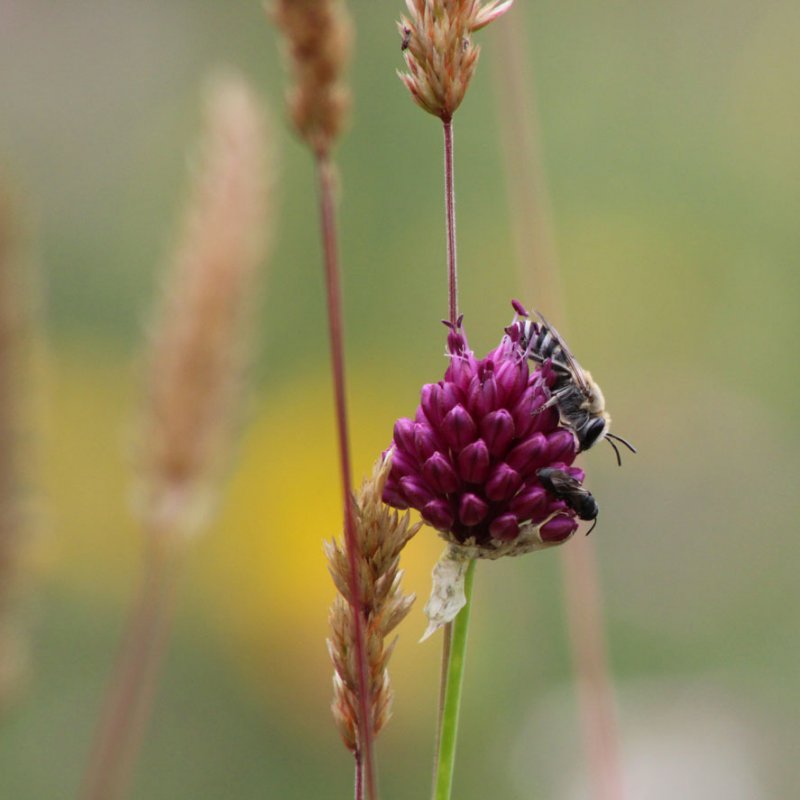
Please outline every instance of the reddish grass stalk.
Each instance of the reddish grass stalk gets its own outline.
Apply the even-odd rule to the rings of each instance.
[[[355,755],[355,767],[354,790],[354,800],[364,800],[364,776],[363,759],[359,751]]]
[[[176,585],[176,573],[182,560],[174,548],[174,541],[159,531],[149,531],[147,537],[145,562],[137,598],[131,612],[126,631],[102,711],[80,796],[86,800],[112,800],[125,796],[152,704],[157,682],[158,667],[162,660],[171,625]]]
[[[549,199],[542,161],[538,120],[533,87],[525,79],[530,73],[523,34],[525,26],[523,6],[517,4],[517,25],[498,26],[495,69],[500,118],[504,136],[504,151],[507,155],[507,183],[517,245],[519,281],[526,298],[536,296],[537,305],[548,310],[563,332],[565,324]],[[598,579],[598,568],[592,540],[582,537],[561,550],[566,610],[574,667],[577,677],[582,733],[588,760],[593,797],[597,800],[620,800],[624,797],[623,774],[612,679],[610,674],[604,626],[602,595]]]
[[[31,516],[26,507],[34,498],[26,488],[32,481],[31,469],[36,449],[30,439],[36,439],[35,416],[30,410],[36,406],[34,371],[35,350],[39,331],[35,303],[37,276],[29,259],[24,254],[27,244],[25,227],[18,218],[11,192],[0,182],[0,714],[6,713],[24,684],[28,658],[28,642],[21,615],[21,601],[27,576],[27,538],[33,531]]]
[[[456,222],[455,213],[454,166],[453,134],[452,119],[443,119],[444,144],[445,188],[446,223],[447,241],[448,287],[449,309],[449,320],[454,326],[458,317],[457,284]]]
[[[598,579],[598,570],[594,542],[591,538],[582,537],[564,549],[562,560],[567,618],[577,682],[584,746],[587,754],[593,795],[597,800],[622,800],[625,796],[621,752],[617,722],[613,682],[610,673],[606,642],[602,603],[602,594]]]
[[[359,722],[359,750],[355,753],[356,771],[355,798],[359,800],[366,793],[367,800],[377,800],[377,791],[375,769],[368,661],[365,643],[366,639],[358,570],[358,546],[353,515],[353,501],[347,413],[346,407],[344,353],[342,327],[342,312],[334,190],[335,178],[333,166],[326,153],[316,153],[316,164],[320,209],[320,217],[329,326],[330,350],[334,387],[334,394],[344,513],[344,532],[349,564],[350,598],[354,618],[355,646],[358,676]]]

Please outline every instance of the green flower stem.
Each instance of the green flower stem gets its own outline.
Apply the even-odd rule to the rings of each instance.
[[[452,632],[449,644],[449,657],[446,653],[447,663],[445,678],[442,685],[443,701],[441,706],[440,725],[434,780],[433,800],[450,800],[454,773],[456,742],[463,680],[473,581],[476,562],[474,558],[468,565],[465,577],[465,591],[466,603],[452,623]]]

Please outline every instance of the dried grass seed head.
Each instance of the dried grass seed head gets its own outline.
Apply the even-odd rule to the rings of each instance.
[[[398,26],[402,39],[402,47],[408,72],[398,74],[419,106],[428,112],[448,122],[462,102],[477,64],[480,48],[472,43],[471,34],[484,27],[502,15],[511,7],[513,0],[494,0],[483,6],[478,0],[406,0],[409,16],[402,16]]]
[[[387,507],[381,499],[391,467],[391,459],[382,459],[376,466],[370,479],[364,482],[354,501],[357,539],[359,546],[359,576],[362,595],[361,605],[366,621],[366,645],[369,670],[369,702],[374,733],[378,733],[390,717],[392,696],[387,667],[395,643],[386,640],[407,615],[415,598],[402,594],[399,561],[401,551],[420,528],[420,524],[412,525],[408,514],[401,514]],[[330,572],[339,593],[333,603],[329,617],[331,632],[328,647],[335,668],[333,710],[334,717],[345,745],[354,752],[358,745],[358,730],[357,670],[352,606],[349,601],[349,568],[347,554],[343,543],[335,540],[324,544]]]
[[[272,16],[285,37],[293,83],[287,94],[289,114],[298,135],[320,156],[328,153],[343,129],[350,105],[350,93],[343,80],[345,70],[349,62],[353,38],[350,18],[342,0],[276,0]]]
[[[144,409],[137,454],[139,511],[149,529],[191,531],[202,525],[214,498],[214,487],[230,448],[247,355],[247,335],[257,271],[266,249],[265,221],[269,219],[265,173],[265,126],[261,106],[242,79],[230,75],[216,79],[208,92],[205,135],[199,152],[184,222],[165,280],[161,300],[151,332]]]

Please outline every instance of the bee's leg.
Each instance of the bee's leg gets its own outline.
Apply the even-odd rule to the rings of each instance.
[[[552,407],[557,404],[559,398],[555,395],[552,395],[543,405],[535,409],[530,413],[533,415],[537,415]]]
[[[566,387],[553,393],[543,405],[532,411],[532,415],[536,415],[556,405],[561,399],[564,396],[571,391],[570,387]]]

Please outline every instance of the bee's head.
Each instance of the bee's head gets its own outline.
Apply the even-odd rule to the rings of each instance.
[[[591,418],[582,430],[580,439],[583,450],[587,450],[592,447],[595,443],[605,435],[608,427],[607,419],[603,416],[597,416]]]

